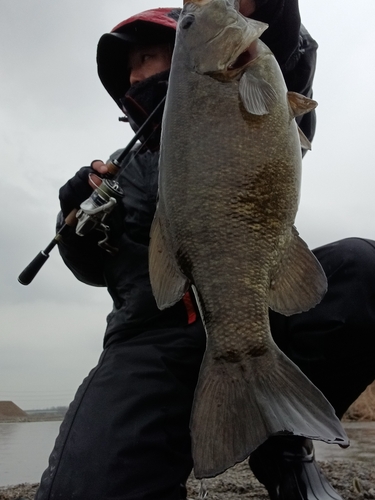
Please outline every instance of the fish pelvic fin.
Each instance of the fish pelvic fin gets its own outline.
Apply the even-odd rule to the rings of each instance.
[[[319,105],[316,101],[296,92],[288,91],[287,94],[287,99],[289,103],[290,109],[291,114],[292,118],[303,115],[315,109]]]
[[[151,286],[157,305],[159,309],[164,309],[172,306],[182,298],[189,287],[189,281],[180,270],[176,260],[167,246],[158,212],[156,212],[151,228],[150,235],[149,258],[149,270]]]
[[[273,310],[287,316],[309,310],[314,307],[321,301],[327,290],[327,280],[324,271],[319,262],[314,255],[309,249],[307,245],[300,237],[295,227],[293,227],[291,243],[285,252],[280,264],[274,275],[271,278],[269,297],[269,307]]]
[[[203,362],[200,379],[196,390],[191,420],[192,450],[194,465],[194,473],[197,478],[213,477],[245,459],[259,446],[271,436],[280,435],[295,435],[337,444],[343,447],[350,445],[347,436],[331,405],[322,394],[299,369],[275,345],[263,355],[238,363],[226,363],[215,360],[206,355]]]
[[[239,94],[243,105],[250,114],[259,115],[269,114],[271,106],[277,101],[277,94],[273,87],[266,81],[252,75],[249,71],[245,71],[239,82]]]

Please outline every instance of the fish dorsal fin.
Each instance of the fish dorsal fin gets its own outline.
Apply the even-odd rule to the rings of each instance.
[[[241,100],[246,110],[250,113],[256,115],[264,115],[269,113],[271,105],[277,101],[277,94],[271,85],[267,82],[265,80],[254,77],[250,72],[245,72],[242,76],[239,82],[239,92]]]
[[[301,94],[295,92],[287,91],[287,97],[291,110],[291,114],[293,118],[303,115],[311,111],[317,107],[318,103],[315,101]]]
[[[160,218],[157,211],[151,227],[150,235],[149,258],[149,272],[152,289],[157,305],[160,309],[164,309],[170,307],[180,300],[188,289],[190,284],[188,279],[183,275],[178,266],[175,259],[167,247],[163,233]]]
[[[269,300],[269,305],[271,309],[285,315],[289,315],[308,310],[318,304],[326,292],[327,288],[327,280],[324,272],[320,264],[314,255],[309,249],[306,244],[299,236],[295,226],[292,229],[291,241],[283,256],[282,260],[271,280]]]
[[[301,147],[302,149],[311,150],[311,143],[309,140],[300,128],[301,127],[298,127],[298,131],[300,140]]]

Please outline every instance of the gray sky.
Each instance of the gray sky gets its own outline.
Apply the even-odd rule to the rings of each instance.
[[[0,122],[0,147],[2,159],[1,197],[2,207],[0,214],[1,233],[0,370],[0,400],[11,400],[25,409],[69,404],[80,382],[96,363],[101,351],[106,316],[112,307],[106,289],[89,287],[78,282],[63,264],[56,249],[33,282],[26,288],[17,282],[18,275],[34,256],[52,240],[56,215],[59,209],[57,191],[79,168],[97,158],[105,159],[115,150],[126,145],[132,136],[127,124],[118,122],[119,111],[103,88],[96,74],[96,45],[100,36],[124,19],[139,11],[158,6],[180,6],[181,2],[146,0],[131,2],[127,0],[0,0],[0,59],[1,63]],[[371,23],[375,16],[375,4],[368,0],[340,0],[299,0],[303,22],[320,46],[314,90],[318,106],[318,127],[312,150],[304,160],[302,194],[296,227],[311,248],[349,236],[375,238],[373,223],[375,213],[373,156],[375,96],[373,85],[375,71],[372,54],[375,38]]]

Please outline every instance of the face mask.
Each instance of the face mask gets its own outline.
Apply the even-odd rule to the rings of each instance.
[[[150,77],[132,86],[120,101],[124,112],[133,130],[137,131],[151,113],[166,95],[170,69]],[[163,105],[155,116],[151,123],[144,132],[141,140],[148,149],[155,150],[159,149],[160,140],[161,124],[164,107]]]

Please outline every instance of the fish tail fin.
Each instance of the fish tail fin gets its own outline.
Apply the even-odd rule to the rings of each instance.
[[[217,361],[206,355],[202,365],[200,379],[196,390],[191,420],[192,446],[195,476],[199,478],[216,476],[237,463],[245,459],[271,435],[295,435],[346,446],[350,445],[345,432],[332,407],[322,394],[309,380],[275,345],[266,354],[242,363],[227,363]]]

